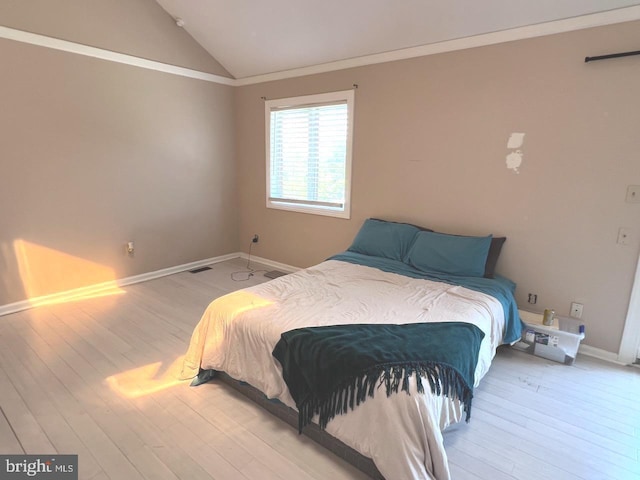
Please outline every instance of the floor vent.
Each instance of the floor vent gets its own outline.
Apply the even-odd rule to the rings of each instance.
[[[287,275],[287,273],[276,270],[272,270],[265,273],[264,276],[268,278],[274,279],[282,276]]]
[[[211,267],[207,266],[202,267],[191,270],[188,271],[193,274],[194,274],[209,270],[211,270]]]

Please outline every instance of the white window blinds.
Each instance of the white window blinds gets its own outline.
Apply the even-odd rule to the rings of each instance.
[[[347,98],[308,104],[309,98],[300,97],[308,103],[280,105],[276,100],[268,106],[268,191],[267,206],[274,208],[284,208],[295,210],[310,208],[317,213],[346,211],[350,165],[350,110]]]

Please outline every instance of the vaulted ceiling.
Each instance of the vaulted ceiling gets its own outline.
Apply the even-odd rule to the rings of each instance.
[[[313,66],[481,35],[610,11],[640,4],[639,0],[320,0],[156,0],[169,14],[184,21],[183,28],[232,74],[238,79]]]

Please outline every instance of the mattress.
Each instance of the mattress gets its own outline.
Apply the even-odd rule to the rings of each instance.
[[[475,387],[489,369],[497,347],[503,343],[506,323],[503,303],[492,295],[451,283],[410,277],[368,266],[337,260],[329,260],[313,267],[220,297],[210,304],[195,329],[186,355],[182,374],[185,378],[197,375],[201,368],[219,370],[262,391],[268,398],[275,398],[295,409],[295,404],[282,377],[281,365],[271,354],[283,332],[302,327],[366,323],[466,322],[477,326],[484,333],[474,378]],[[401,392],[387,397],[384,393],[376,395],[346,414],[335,417],[327,426],[326,431],[363,455],[370,458],[387,480],[422,479],[449,479],[450,475],[441,433],[447,426],[464,418],[462,403],[452,398],[436,395],[427,390],[419,395],[413,377],[408,394]]]

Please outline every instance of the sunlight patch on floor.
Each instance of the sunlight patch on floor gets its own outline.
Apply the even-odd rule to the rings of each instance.
[[[107,377],[105,381],[113,391],[126,398],[137,398],[165,390],[182,383],[190,382],[190,380],[180,380],[179,376],[184,356],[180,356],[163,371],[161,369],[163,365],[162,361],[156,362]]]

